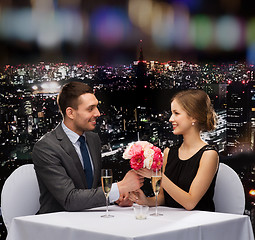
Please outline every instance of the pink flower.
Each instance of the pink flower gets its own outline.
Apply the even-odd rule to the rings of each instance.
[[[135,144],[140,145],[143,149],[150,148],[153,146],[152,144],[146,141],[138,141],[136,142],[135,143]]]
[[[131,168],[134,168],[132,169],[137,170],[143,167],[144,156],[142,151],[141,153],[139,153],[133,156],[130,160],[130,164]]]
[[[163,156],[161,151],[158,147],[154,146],[152,148],[154,151],[154,160],[151,167],[153,170],[160,169],[163,163]]]
[[[133,156],[142,152],[143,151],[143,147],[139,144],[135,143],[131,143],[127,148],[123,154],[123,158],[126,159],[131,159],[132,157]]]
[[[131,151],[131,146],[132,148],[133,144],[129,144],[125,151],[124,150],[123,157],[125,159],[131,159],[132,155],[130,149]]]

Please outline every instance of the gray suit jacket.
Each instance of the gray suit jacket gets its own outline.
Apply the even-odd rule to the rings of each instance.
[[[92,189],[87,189],[86,178],[82,165],[75,149],[71,142],[63,130],[60,123],[54,130],[48,133],[39,140],[35,145],[32,153],[32,157],[39,185],[41,195],[40,198],[40,208],[39,213],[45,213],[61,211],[81,211],[86,209],[105,205],[105,197],[101,187],[100,179],[101,171],[101,144],[98,134],[91,132],[86,132],[86,137],[94,167],[94,179]]]

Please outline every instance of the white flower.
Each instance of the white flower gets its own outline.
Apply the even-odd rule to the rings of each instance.
[[[143,166],[144,168],[147,167],[145,168],[150,169],[153,162],[154,152],[154,150],[150,148],[147,147],[144,151],[144,158],[145,156],[144,162],[144,166]]]
[[[130,151],[132,146],[133,146],[134,143],[133,142],[129,144],[123,154],[123,158],[126,159],[131,159],[132,155]]]
[[[144,163],[143,167],[148,169],[152,169],[151,168],[153,162],[153,158],[149,157],[144,159]]]
[[[146,148],[144,151],[144,156],[145,158],[149,157],[153,158],[154,156],[154,150],[150,148]]]
[[[154,146],[150,143],[146,141],[138,141],[135,143],[139,145],[144,149],[145,149],[149,147],[150,147]]]

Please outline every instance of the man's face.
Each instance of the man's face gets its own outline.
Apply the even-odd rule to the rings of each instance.
[[[73,126],[76,133],[81,134],[85,131],[90,131],[95,129],[96,124],[96,120],[100,115],[100,113],[98,109],[98,101],[94,94],[88,93],[81,95],[78,99],[78,108],[77,110],[73,109]]]

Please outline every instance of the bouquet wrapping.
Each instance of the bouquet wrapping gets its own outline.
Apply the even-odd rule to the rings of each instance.
[[[123,154],[123,158],[126,159],[130,159],[130,166],[135,170],[137,170],[141,168],[153,169],[154,171],[161,168],[163,163],[163,155],[160,149],[152,144],[146,141],[138,141],[132,143],[128,145]]]

